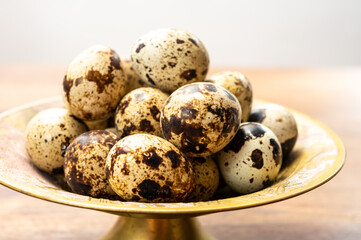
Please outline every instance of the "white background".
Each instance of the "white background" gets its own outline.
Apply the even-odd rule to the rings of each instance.
[[[67,64],[80,52],[94,44],[106,44],[113,48],[122,56],[127,57],[133,44],[138,37],[154,29],[164,27],[173,27],[187,30],[198,36],[207,47],[211,60],[211,67],[217,66],[270,67],[324,67],[361,65],[361,1],[353,0],[298,0],[210,1],[183,0],[171,1],[150,0],[146,1],[69,1],[51,1],[47,0],[31,1],[10,1],[0,0],[0,64],[31,63]]]

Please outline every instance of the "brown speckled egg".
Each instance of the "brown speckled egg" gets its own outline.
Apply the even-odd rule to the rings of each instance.
[[[30,121],[27,126],[25,134],[27,150],[33,163],[40,169],[49,173],[62,171],[65,151],[69,144],[78,136],[87,130],[87,126],[72,116],[68,110],[61,108],[50,108],[42,111],[35,115]]]
[[[126,93],[127,93],[133,90],[141,87],[145,87],[146,85],[145,83],[134,70],[132,66],[132,63],[130,59],[122,59],[121,63],[125,73],[127,80]]]
[[[281,144],[283,156],[284,161],[292,150],[297,140],[298,133],[297,124],[295,119],[292,113],[286,108],[280,105],[274,104],[261,104],[252,109],[249,119],[250,122],[257,122],[261,123],[269,128],[274,132],[278,139]]]
[[[235,95],[239,102],[242,108],[242,123],[247,121],[251,111],[253,98],[253,93],[251,85],[247,78],[242,74],[238,72],[230,71],[219,73],[211,76],[205,81],[211,82],[228,90]]]
[[[199,81],[203,81],[208,71],[209,63],[209,59],[207,51],[202,42],[195,36],[185,31],[174,29],[158,29],[147,34],[138,39],[132,49],[131,57],[134,70],[143,80],[149,86],[158,88],[166,92],[172,92],[183,85]]]
[[[258,123],[242,123],[237,133],[237,134],[225,148],[217,154],[220,171],[225,182],[229,186],[235,191],[242,194],[245,194],[257,191],[270,185],[276,179],[282,163],[282,151],[278,140],[275,134],[270,129],[263,125]]]
[[[162,138],[148,134],[135,134],[126,137],[117,142],[111,150],[108,155],[106,164],[108,180],[113,190],[122,198],[129,201],[156,202],[180,202],[185,200],[194,188],[194,177],[191,163],[185,159],[181,152],[172,144]]]
[[[96,45],[83,52],[71,62],[63,81],[63,97],[65,104],[72,114],[83,120],[99,120],[108,118],[116,107],[121,97],[125,94],[126,86],[126,78],[120,62],[119,56],[115,51],[108,47],[100,45]]]
[[[188,201],[196,202],[197,201],[207,201],[213,196],[217,189],[219,184],[219,171],[217,166],[215,162],[212,158],[208,157],[195,157],[193,158],[189,158],[192,164],[195,177],[195,188],[192,192],[188,198]]]
[[[236,134],[241,122],[241,107],[234,95],[227,90],[211,83],[194,83],[182,87],[171,94],[166,103],[161,113],[161,125],[163,136],[169,141],[175,145],[185,154],[189,156],[207,156],[217,152],[227,145]]]
[[[102,130],[92,130],[84,133],[77,137],[67,148],[64,160],[64,172],[68,184],[74,192],[84,195],[95,197],[112,198],[112,196],[116,196],[109,185],[106,177],[105,164],[107,156],[110,150],[119,139],[116,135],[108,131]]]
[[[123,137],[133,134],[138,133],[147,133],[155,135],[162,137],[160,125],[160,113],[169,95],[161,91],[161,90],[149,87],[139,88],[132,91],[123,97],[117,108],[115,116],[115,126],[120,136]]]

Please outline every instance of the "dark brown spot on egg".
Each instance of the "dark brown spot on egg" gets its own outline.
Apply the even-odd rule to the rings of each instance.
[[[209,105],[207,108],[207,110],[213,114],[218,116],[220,119],[222,123],[224,121],[225,109],[223,108],[213,108],[211,107],[215,105]]]
[[[160,112],[158,108],[156,107],[158,106],[153,105],[150,109],[151,114],[154,120],[159,121],[160,119]]]
[[[104,75],[99,72],[100,71],[94,70],[89,70],[86,75],[85,77],[88,81],[93,82],[97,85],[97,89],[98,93],[102,93],[107,85],[113,83],[113,79],[114,77],[111,72],[112,71],[108,70],[108,73]]]
[[[267,177],[266,180],[265,179],[262,183],[265,188],[271,186],[273,182],[268,178],[270,177]]]
[[[248,180],[250,181],[248,182],[253,183],[254,179],[255,178],[252,178]]]
[[[206,68],[206,69],[201,72],[201,73],[203,76],[207,74],[208,70],[208,68]]]
[[[136,49],[136,53],[139,53],[141,49],[145,47],[145,45],[146,44],[142,43],[141,44],[140,43]]]
[[[187,39],[196,46],[199,47],[197,43],[194,39],[190,38]]]
[[[237,131],[239,127],[239,110],[233,107],[228,107],[230,108],[224,109],[225,122],[222,129],[222,134],[225,135],[233,131]],[[222,118],[221,120],[223,121]]]
[[[262,123],[263,121],[266,117],[266,109],[253,109],[250,114],[248,121],[251,122],[255,122]]]
[[[78,77],[75,81],[75,86],[76,86],[80,85],[83,81],[83,79],[81,76],[79,79]]]
[[[272,150],[273,158],[277,166],[278,165],[281,163],[280,151],[280,147],[276,140],[272,138],[270,140],[270,145],[271,145],[273,149]]]
[[[140,125],[139,130],[142,131],[147,132],[149,133],[154,132],[154,128],[151,124],[149,120],[145,119],[143,119],[140,121]]]
[[[178,154],[173,150],[169,151],[164,155],[170,159],[172,163],[171,167],[173,168],[177,168],[180,164],[181,160],[180,159],[181,156]]]
[[[197,113],[198,113],[198,111],[194,109],[186,107],[181,107],[181,118],[184,119],[191,119],[195,118]]]
[[[158,169],[159,165],[161,164],[163,160],[156,152],[155,148],[153,147],[149,149],[148,150],[148,151],[143,153],[142,156],[143,160],[142,158],[143,163],[144,163],[152,168],[157,169]]]
[[[130,99],[129,101],[129,99],[125,99],[123,100],[119,103],[117,110],[115,111],[117,112],[121,112],[121,114],[124,114],[126,108],[128,107]]]
[[[63,81],[63,89],[66,95],[67,100],[70,104],[70,95],[69,97],[70,91],[73,85],[73,81],[72,79],[68,79],[67,76],[68,75],[65,75]]]
[[[120,59],[117,53],[113,50],[111,50],[110,63],[113,68],[119,70],[121,69],[120,63]]]
[[[127,162],[124,162],[124,163],[121,169],[121,173],[122,171],[124,175],[129,175],[130,172],[127,166]]]
[[[168,62],[168,65],[173,68],[178,64],[175,62]]]
[[[195,69],[193,69],[185,71],[180,74],[180,77],[188,81],[191,81],[192,79],[197,78],[197,74]]]
[[[158,198],[161,193],[161,189],[160,185],[156,182],[152,180],[147,179],[143,181],[138,186],[139,190],[140,188],[139,195],[146,199],[151,201],[157,198]]]
[[[149,82],[153,85],[155,85],[155,83],[151,77],[147,74],[146,73],[146,77],[148,81]]]
[[[129,124],[131,125],[128,125],[123,128],[123,133],[121,137],[122,138],[126,136],[130,135],[133,130],[136,129],[135,125],[132,123]]]
[[[261,169],[263,167],[264,163],[262,155],[262,151],[258,149],[254,149],[256,150],[253,150],[251,155],[251,159],[253,163],[252,162],[252,167],[259,169]]]
[[[180,39],[176,39],[176,43],[178,44],[182,44],[186,41]]]

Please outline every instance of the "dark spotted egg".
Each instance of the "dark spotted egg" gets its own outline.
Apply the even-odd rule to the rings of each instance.
[[[278,140],[275,134],[270,129],[263,125],[258,123],[242,123],[237,133],[237,134],[225,148],[217,154],[219,168],[224,180],[228,186],[238,193],[245,194],[257,191],[270,185],[276,179],[282,163],[282,151]]]
[[[298,134],[297,124],[295,119],[292,113],[286,108],[280,105],[276,104],[261,104],[253,108],[250,115],[249,120],[251,122],[257,122],[261,123],[269,128],[274,132],[278,139],[281,144],[282,149],[283,153],[283,158],[286,162],[287,157],[292,150],[297,140]]]
[[[207,201],[213,196],[217,189],[219,184],[219,171],[217,166],[215,162],[212,158],[208,156],[209,157],[199,157],[189,158],[192,164],[195,177],[195,187],[194,189],[188,198],[188,201],[196,202],[197,201]]]
[[[223,87],[228,90],[235,95],[239,102],[242,108],[242,123],[247,121],[252,108],[253,94],[252,87],[250,83],[246,77],[242,74],[238,72],[230,71],[218,73],[209,77],[206,81],[213,83],[219,86]]]
[[[118,106],[115,115],[115,126],[118,132],[119,136],[124,137],[132,134],[139,133],[147,133],[159,136],[162,136],[160,125],[160,113],[169,95],[161,91],[161,90],[149,87],[145,87],[143,88],[139,88],[132,91],[122,98]]]
[[[120,62],[119,56],[115,51],[108,47],[100,45],[96,45],[84,51],[70,63],[63,81],[63,97],[65,104],[72,114],[81,119],[88,121],[106,119],[111,115],[121,98],[125,93],[126,87],[126,78]]]
[[[132,65],[134,70],[148,86],[155,87],[169,93],[186,84],[204,80],[208,71],[209,63],[209,57],[206,49],[201,41],[194,35],[185,31],[174,29],[158,29],[147,34],[138,39],[132,49],[131,53]]]
[[[169,141],[175,145],[185,154],[189,156],[207,156],[217,152],[227,145],[236,134],[240,124],[242,111],[239,102],[231,92],[223,88],[210,83],[195,83],[186,85],[178,89],[170,95],[161,113],[161,125],[163,136]]]
[[[162,138],[148,134],[135,134],[126,137],[117,142],[108,154],[106,165],[108,180],[113,190],[122,198],[129,201],[156,202],[178,202],[185,201],[194,188],[194,178],[192,165],[175,146]]]
[[[70,113],[67,109],[59,108],[50,108],[52,109],[47,109],[40,112],[31,119],[27,126],[25,134],[26,143],[26,147],[32,161],[38,168],[49,173],[62,172],[64,159],[64,153],[69,144],[78,136],[87,130],[85,124],[81,122],[73,116]]]
[[[117,195],[112,190],[107,181],[105,167],[106,158],[110,150],[119,139],[115,134],[105,130],[92,130],[84,133],[77,137],[67,148],[64,160],[64,170],[66,181],[73,191],[79,194],[95,197],[112,198]]]

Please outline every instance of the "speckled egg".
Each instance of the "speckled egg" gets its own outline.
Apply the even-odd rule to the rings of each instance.
[[[237,134],[227,146],[223,150],[218,153],[218,164],[225,183],[238,193],[245,194],[257,191],[270,185],[276,179],[282,163],[282,151],[278,140],[275,134],[270,129],[263,125],[258,123],[242,123],[237,133]]]
[[[64,154],[66,149],[71,142],[78,136],[87,130],[87,126],[72,116],[68,110],[61,108],[50,108],[52,109],[47,109],[40,112],[33,117],[28,124],[25,133],[26,147],[33,163],[40,169],[49,173],[53,173],[61,171],[63,170]]]
[[[295,119],[292,113],[286,108],[280,105],[276,104],[261,104],[252,109],[249,119],[250,122],[257,122],[261,123],[269,128],[274,132],[278,139],[281,144],[283,155],[284,162],[287,158],[287,157],[292,150],[297,140],[298,134],[297,124]]]
[[[188,196],[194,188],[194,177],[191,163],[185,159],[181,152],[172,144],[162,138],[148,134],[135,134],[126,137],[117,142],[108,154],[106,165],[108,180],[113,190],[122,198],[129,201],[156,202],[178,202],[185,201]]]
[[[189,158],[192,164],[195,178],[195,188],[192,192],[188,198],[188,201],[194,202],[199,201],[207,201],[213,196],[217,189],[219,184],[219,171],[217,166],[215,162],[212,158],[208,157],[195,157],[193,158]]]
[[[110,150],[119,139],[116,135],[108,131],[102,130],[92,130],[84,133],[77,137],[69,146],[66,151],[64,161],[64,171],[67,182],[73,191],[79,194],[95,197],[112,198],[115,194],[108,183],[106,176],[105,165],[107,156]]]
[[[238,72],[230,71],[226,71],[211,76],[205,81],[213,83],[219,86],[223,87],[228,90],[236,96],[241,105],[242,109],[242,122],[246,122],[250,114],[252,108],[253,94],[252,87],[250,83],[246,77],[242,74]]]
[[[131,51],[131,57],[134,70],[143,80],[147,85],[158,88],[166,92],[172,92],[183,85],[198,81],[203,81],[208,71],[209,63],[208,53],[203,44],[197,37],[185,31],[174,29],[158,29],[147,34],[138,39]]]
[[[100,45],[96,45],[83,52],[71,62],[63,81],[63,97],[65,104],[72,114],[83,120],[98,120],[108,118],[116,107],[121,97],[125,94],[126,86],[126,78],[120,62],[119,56],[115,51],[108,47]]]
[[[115,115],[115,126],[120,136],[123,137],[133,134],[138,133],[147,133],[155,135],[162,137],[160,125],[160,112],[169,96],[169,95],[161,91],[161,90],[149,87],[139,88],[132,91],[123,97],[117,108]]]
[[[236,134],[240,124],[242,111],[239,102],[231,92],[223,88],[210,83],[194,83],[182,87],[171,94],[166,103],[161,113],[161,125],[163,136],[169,141],[178,147],[185,154],[189,156],[207,156],[219,151],[227,145]]]
[[[132,63],[130,59],[127,59],[123,58],[121,62],[123,68],[127,79],[126,92],[127,93],[133,90],[141,87],[145,87],[146,85],[145,83],[134,70],[132,66]]]

